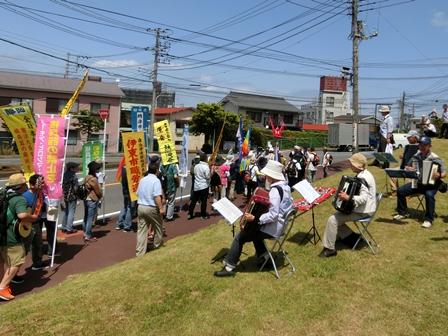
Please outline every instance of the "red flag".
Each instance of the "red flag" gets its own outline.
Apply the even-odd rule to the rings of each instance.
[[[122,159],[121,159],[117,169],[116,176],[116,182],[120,182],[122,177],[122,170],[125,164],[125,159],[123,155]]]

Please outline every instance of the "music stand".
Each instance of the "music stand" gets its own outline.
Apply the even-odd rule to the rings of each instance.
[[[314,203],[313,203],[311,208],[312,218],[312,225],[311,227],[304,238],[301,242],[301,243],[305,243],[303,242],[308,241],[314,245],[315,245],[320,241],[322,240],[318,231],[315,224],[315,218],[314,207],[318,204]],[[312,238],[309,238],[310,233],[312,236]],[[316,237],[318,238],[316,241]]]
[[[389,153],[380,152],[378,153],[373,153],[373,155],[375,158],[380,164],[380,165],[384,165],[386,163],[398,163],[398,162],[393,155]],[[386,178],[385,185],[386,193],[389,194],[389,186],[387,177],[388,175],[386,171]]]

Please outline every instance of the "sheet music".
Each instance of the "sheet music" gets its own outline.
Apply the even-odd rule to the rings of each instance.
[[[299,192],[306,201],[311,204],[318,198],[320,197],[320,195],[310,183],[306,180],[302,180],[293,186],[293,190],[294,189]]]
[[[229,224],[233,225],[243,214],[243,212],[228,199],[225,197],[212,204],[212,207],[217,211],[227,220]]]

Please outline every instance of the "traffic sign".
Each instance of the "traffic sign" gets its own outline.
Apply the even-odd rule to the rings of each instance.
[[[99,109],[99,114],[102,120],[104,120],[108,119],[109,113],[109,109]]]

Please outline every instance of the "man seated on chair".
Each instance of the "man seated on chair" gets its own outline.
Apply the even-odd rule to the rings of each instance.
[[[408,217],[406,197],[413,195],[424,195],[425,199],[425,211],[424,220],[421,226],[424,228],[431,228],[434,219],[435,205],[435,196],[442,178],[446,177],[446,172],[444,163],[440,157],[431,151],[431,138],[424,136],[420,139],[419,150],[406,165],[405,169],[410,170],[416,170],[415,166],[419,167],[420,176],[422,176],[423,161],[428,160],[438,165],[437,173],[436,171],[432,177],[436,182],[433,184],[423,184],[421,180],[414,184],[415,188],[414,189],[412,183],[408,183],[400,187],[397,192],[397,210],[398,214],[393,217],[396,220],[401,220]]]
[[[353,196],[354,208],[352,213],[348,214],[337,212],[330,216],[327,221],[323,239],[323,249],[319,255],[321,257],[329,257],[336,256],[337,252],[335,248],[336,239],[339,237],[348,246],[353,247],[361,236],[352,231],[345,223],[358,220],[373,215],[376,209],[376,183],[372,174],[366,169],[367,165],[367,159],[362,153],[357,153],[352,155],[349,159],[352,171],[357,174],[355,176],[365,181],[361,186],[359,195]],[[349,196],[346,192],[341,192],[336,196],[343,201],[349,201]]]
[[[268,212],[262,214],[259,218],[258,226],[253,230],[245,230],[242,224],[241,230],[235,237],[228,253],[224,260],[224,266],[221,270],[214,273],[215,276],[220,277],[231,276],[235,275],[235,269],[239,261],[242,250],[244,244],[252,241],[256,251],[256,255],[264,261],[268,256],[264,243],[264,239],[278,238],[283,232],[284,220],[283,215],[292,208],[292,204],[291,191],[285,180],[283,173],[284,166],[280,163],[270,159],[267,164],[261,171],[262,174],[266,175],[266,179],[269,183],[271,187],[269,193],[269,201],[270,203]],[[252,222],[256,220],[255,216],[249,213],[245,213],[243,220],[248,223]]]

